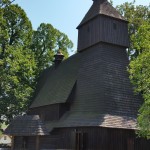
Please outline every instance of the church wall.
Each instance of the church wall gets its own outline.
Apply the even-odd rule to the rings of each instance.
[[[62,104],[54,104],[40,107],[34,108],[30,108],[28,112],[28,115],[39,115],[42,120],[45,121],[53,121],[58,120],[62,117],[64,113],[70,109],[70,103],[66,103]]]
[[[34,136],[15,136],[14,141],[14,150],[35,150],[36,148],[36,137]]]
[[[79,128],[70,128],[58,129],[56,133],[52,133],[55,134],[50,136],[59,135],[59,138],[56,139],[57,143],[54,144],[56,149],[63,149],[70,150],[68,149],[85,150],[149,150],[150,145],[150,141],[143,139],[137,138],[137,135],[135,135],[134,130],[120,129],[103,128],[97,127],[83,127]]]
[[[84,150],[149,150],[150,145],[150,141],[141,138],[137,138],[137,135],[135,135],[134,130],[122,129],[105,128],[97,127],[79,127],[77,128],[64,128],[55,130],[48,136],[40,136],[40,141],[39,146],[41,150],[43,149],[45,150],[56,149],[71,150],[69,149]],[[28,137],[28,145],[27,150],[35,150],[35,137]],[[15,137],[15,150],[20,150],[21,148],[22,143],[21,137]]]

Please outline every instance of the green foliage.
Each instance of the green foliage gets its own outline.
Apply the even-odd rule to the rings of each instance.
[[[146,24],[150,24],[150,6],[136,5],[135,4],[136,2],[134,1],[130,3],[127,2],[119,6],[117,6],[118,11],[125,17],[125,19],[129,21],[128,29],[130,40],[130,46],[128,50],[128,54],[130,58],[130,59],[135,58],[143,51],[143,47],[138,46],[138,49],[137,46],[139,41],[136,40],[138,36],[138,39],[140,39],[140,37],[144,37],[144,35],[140,35],[142,32],[141,31],[139,35],[139,27],[142,31],[141,25],[142,26]]]
[[[68,52],[73,46],[72,42],[68,38],[65,34],[61,32],[56,29],[51,25],[42,23],[37,30],[33,32],[31,23],[23,10],[18,5],[14,5],[8,0],[1,0],[0,3],[0,124],[4,122],[8,122],[15,116],[20,114],[25,113],[31,102],[31,98],[35,89],[35,87],[39,74],[53,63],[53,56],[56,51],[61,49],[62,53],[64,54],[66,59],[68,56]]]
[[[137,133],[138,133],[139,136],[147,137],[146,138],[150,139],[150,6],[141,6],[143,5],[136,6],[134,1],[131,3],[126,3],[122,5],[117,7],[119,10],[125,17],[129,22],[129,30],[130,40],[131,44],[129,49],[128,52],[130,60],[129,70],[131,82],[132,82],[135,88],[135,92],[138,94],[142,94],[144,102],[139,111],[138,120],[138,125],[139,129]]]
[[[35,71],[36,65],[34,57],[34,54],[31,49],[27,48],[29,47],[31,43],[32,33],[32,27],[30,22],[25,13],[18,5],[7,5],[6,2],[10,4],[9,1],[4,1],[6,5],[2,5],[4,6],[0,8],[1,15],[0,16],[1,23],[0,21],[0,73],[1,71],[0,78],[0,122],[6,121],[10,121],[15,115],[19,115],[20,114],[26,110],[29,102],[29,98],[31,95],[33,91],[33,87],[35,78]]]
[[[26,110],[28,106],[30,95],[32,94],[33,90],[32,84],[34,83],[35,77],[35,69],[36,65],[34,60],[34,56],[33,52],[29,49],[25,49],[24,51],[22,47],[20,47],[8,46],[6,54],[5,52],[4,58],[0,63],[1,63],[0,68],[1,75],[0,76],[1,89],[0,94],[1,94],[0,99],[0,105],[1,109],[0,110],[0,114],[4,117],[2,118],[8,121],[14,116],[18,115]]]
[[[0,138],[2,134],[2,131],[0,131]]]
[[[2,58],[5,52],[7,46],[10,45],[21,45],[26,47],[30,44],[32,36],[32,28],[31,23],[27,17],[24,11],[17,5],[10,5],[6,7],[1,9],[2,13],[2,20],[1,31],[2,33],[0,37],[1,40],[0,45],[1,49],[2,47],[2,53],[1,51],[0,57]]]
[[[54,53],[58,50],[62,50],[61,51],[67,59],[68,55],[68,50],[69,50],[73,47],[73,43],[68,39],[67,35],[66,35],[53,27],[51,24],[47,24],[41,23],[37,30],[38,31],[34,31],[31,48],[34,52],[35,53],[35,57],[38,67],[36,68],[38,68],[37,72],[40,72],[51,65],[52,65]]]
[[[135,60],[131,61],[130,66],[130,77],[132,82],[136,87],[135,91],[138,93],[142,93],[144,101],[144,103],[140,109],[139,111],[140,115],[138,117],[138,124],[140,131],[139,129],[138,134],[145,137],[150,138],[150,48],[149,50],[144,52],[138,56]]]

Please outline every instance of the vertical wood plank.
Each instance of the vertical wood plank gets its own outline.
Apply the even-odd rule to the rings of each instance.
[[[127,150],[134,150],[134,139],[132,138],[128,138],[127,141]]]
[[[39,150],[40,145],[39,147],[40,143],[39,136],[36,136],[36,150]]]
[[[14,136],[12,136],[11,141],[11,150],[14,150]]]

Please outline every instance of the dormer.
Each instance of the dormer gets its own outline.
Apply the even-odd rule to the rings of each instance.
[[[113,8],[111,4],[106,0],[93,0],[93,4],[81,22],[77,28],[78,30],[78,50],[79,52],[85,49],[101,42],[112,44],[125,47],[129,47],[128,27],[128,23],[118,12],[115,8]]]

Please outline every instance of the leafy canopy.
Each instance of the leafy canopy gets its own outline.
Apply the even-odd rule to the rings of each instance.
[[[140,45],[138,48],[138,42],[140,42],[140,36],[144,38],[144,35],[139,35],[143,33],[141,32],[139,32],[139,27],[141,31],[142,29],[141,27],[149,24],[150,22],[150,6],[136,5],[136,2],[134,1],[130,3],[127,2],[121,5],[117,6],[118,11],[125,17],[125,19],[129,21],[128,27],[128,31],[130,39],[130,46],[128,50],[128,54],[131,59],[134,58],[136,58],[143,50],[140,43]],[[138,37],[138,41],[137,39]]]
[[[18,115],[25,111],[25,109],[27,109],[29,98],[33,90],[32,84],[34,84],[36,63],[34,59],[34,54],[31,49],[29,49],[30,43],[31,45],[32,33],[32,27],[31,23],[27,17],[25,12],[17,5],[12,5],[7,1],[2,1],[5,2],[0,9],[1,14],[0,17],[1,22],[0,27],[0,73],[1,71],[0,78],[0,122],[7,121],[11,119],[16,115]],[[11,5],[6,5],[9,4]]]
[[[31,102],[31,98],[34,92],[35,88],[39,75],[43,70],[52,65],[53,61],[53,56],[56,51],[60,49],[65,56],[68,57],[68,52],[73,46],[73,44],[65,34],[56,29],[51,25],[42,23],[35,32],[34,30],[33,32],[32,25],[23,9],[17,5],[13,5],[9,0],[1,0],[0,3],[0,73],[0,123],[4,122],[8,122],[14,117],[25,112],[28,108]]]
[[[135,87],[135,92],[138,93],[142,94],[144,102],[139,111],[138,122],[138,126],[140,130],[138,132],[139,136],[142,136],[150,139],[150,6],[141,6],[143,5],[136,6],[134,1],[131,3],[124,3],[124,4],[117,7],[118,9],[125,17],[129,22],[129,30],[130,40],[131,44],[129,50],[128,48],[128,52],[130,60],[129,70],[130,76],[131,81]]]
[[[37,63],[38,68],[37,72],[39,72],[39,73],[51,65],[52,65],[53,61],[54,52],[55,53],[57,52],[55,51],[61,50],[65,57],[66,59],[68,56],[68,52],[73,46],[73,44],[65,34],[56,29],[50,24],[41,23],[37,30],[33,32],[33,36],[32,41],[31,48],[35,54],[35,58]]]

